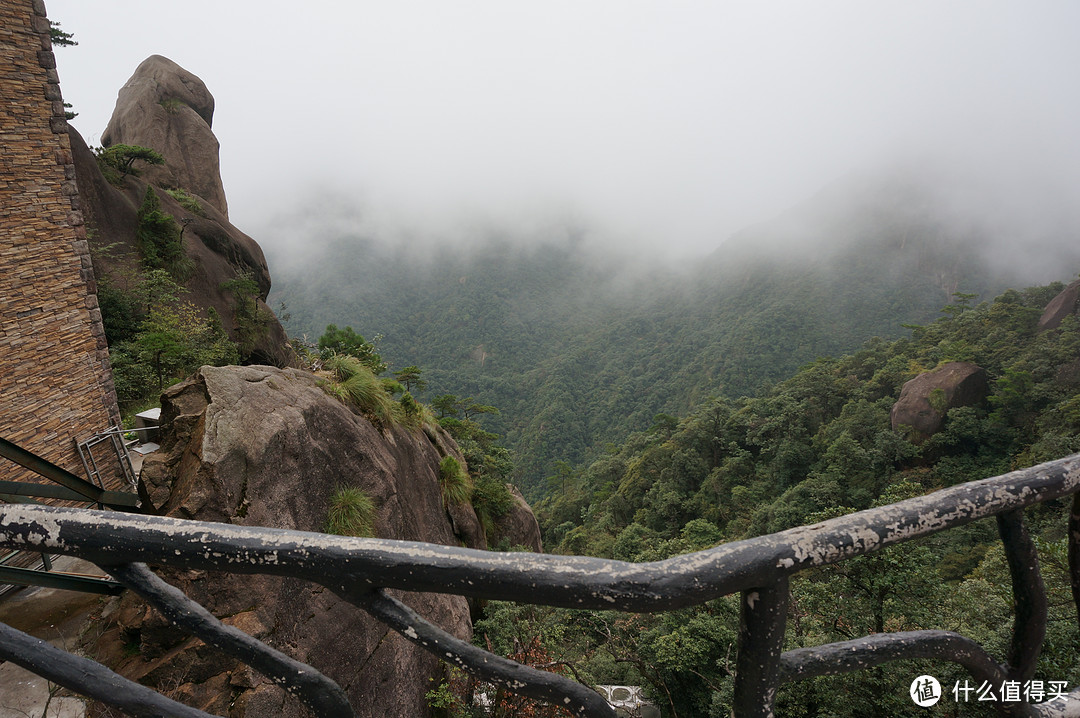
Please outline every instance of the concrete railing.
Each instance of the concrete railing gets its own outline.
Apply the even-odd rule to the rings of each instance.
[[[0,546],[76,556],[94,562],[147,601],[178,626],[263,673],[305,702],[317,716],[354,716],[341,688],[317,671],[220,622],[199,605],[149,571],[145,563],[180,568],[289,576],[319,583],[449,663],[517,693],[561,705],[582,716],[615,716],[613,709],[597,691],[559,675],[534,669],[486,652],[430,624],[384,590],[424,591],[573,608],[658,612],[690,606],[738,592],[742,603],[734,692],[735,716],[771,716],[777,688],[784,682],[861,670],[895,660],[930,657],[960,663],[977,682],[1030,681],[1046,633],[1047,603],[1035,547],[1024,526],[1022,508],[1075,494],[1080,488],[1080,454],[1021,471],[956,486],[901,502],[657,562],[636,564],[597,558],[491,552],[411,542],[354,538],[101,511],[0,504]],[[951,632],[934,630],[877,634],[850,641],[783,652],[791,576],[799,571],[838,562],[995,515],[1010,570],[1016,609],[1010,653],[999,662],[974,641]],[[68,688],[137,715],[207,716],[118,676],[102,666],[0,625],[0,655]],[[1080,716],[1080,690],[1043,703],[997,702],[999,713],[1014,716]],[[1069,525],[1069,560],[1074,600],[1080,595],[1080,502],[1075,497]]]

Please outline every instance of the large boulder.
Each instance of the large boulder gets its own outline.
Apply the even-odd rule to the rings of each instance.
[[[143,175],[152,183],[163,187],[184,189],[201,197],[223,215],[227,215],[227,204],[219,168],[219,144],[211,128],[214,109],[214,99],[201,79],[165,57],[152,55],[140,64],[133,75],[120,90],[113,114],[101,139],[103,146],[107,147],[118,144],[135,145],[151,148],[163,155],[166,164],[146,168]]]
[[[359,487],[377,506],[375,529],[377,536],[458,546],[469,542],[456,533],[437,484],[440,460],[449,454],[465,464],[453,439],[439,428],[377,427],[362,415],[327,395],[308,371],[255,367],[205,367],[188,380],[167,390],[163,398],[161,450],[147,458],[142,471],[144,499],[158,511],[173,516],[233,524],[313,531],[323,530],[332,495],[340,486]],[[359,716],[414,718],[432,714],[423,695],[443,670],[437,659],[319,585],[298,580],[259,576],[170,571],[162,575],[221,618],[324,672],[345,689]],[[97,642],[100,658],[120,671],[219,715],[238,717],[308,715],[296,701],[261,676],[184,635],[128,595],[109,612],[106,634]],[[392,592],[424,617],[464,640],[472,634],[467,600],[457,596]],[[459,513],[473,513],[467,505]]]
[[[533,552],[539,553],[543,552],[541,533],[536,516],[518,489],[512,485],[507,484],[513,501],[510,510],[495,521],[495,528],[492,541],[495,546],[501,549],[522,546]]]
[[[932,371],[925,372],[905,383],[902,388],[900,397],[891,410],[891,425],[894,430],[906,425],[913,430],[913,440],[920,443],[942,429],[945,415],[952,408],[976,405],[984,401],[990,392],[985,370],[970,362],[949,362]]]
[[[1076,314],[1078,303],[1080,299],[1080,279],[1069,285],[1053,299],[1048,303],[1037,325],[1039,331],[1056,329],[1068,315]]]

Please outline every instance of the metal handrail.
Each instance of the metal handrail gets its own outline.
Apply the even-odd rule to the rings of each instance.
[[[0,547],[26,547],[82,557],[104,567],[117,579],[148,598],[147,584],[161,581],[137,564],[298,577],[323,585],[448,662],[517,693],[562,704],[581,716],[613,716],[612,708],[595,692],[565,677],[525,667],[460,641],[417,615],[383,589],[434,592],[564,607],[656,612],[691,606],[738,591],[743,598],[734,697],[736,716],[770,716],[779,684],[816,675],[858,670],[893,660],[931,656],[959,663],[977,679],[1010,680],[1031,676],[1045,632],[1047,608],[1034,547],[1022,523],[1022,508],[1074,494],[1080,489],[1080,454],[1028,469],[956,486],[905,501],[661,561],[638,564],[588,557],[489,552],[414,542],[338,537],[312,533],[86,510],[23,505],[0,506]],[[1017,609],[1010,655],[1000,664],[973,641],[943,630],[873,635],[859,640],[782,653],[790,576],[802,570],[838,562],[988,517],[996,515],[1010,570]],[[251,658],[274,650],[252,639],[241,648],[221,637],[225,627],[211,617],[197,625],[178,624],[259,670]],[[1080,713],[1080,690],[1064,699],[1040,704],[996,703],[1003,716],[1065,716]],[[1069,523],[1070,563],[1074,599],[1080,596],[1080,506]],[[315,705],[314,696],[334,691],[330,682],[303,693],[296,683],[276,675],[320,716],[350,715]],[[90,688],[78,675],[54,675],[49,679],[82,693]],[[172,595],[150,601],[174,609],[188,599]],[[0,654],[18,663],[29,659],[0,644]]]
[[[108,491],[33,453],[0,436],[0,456],[11,461],[68,490],[69,494],[58,497],[82,501],[92,502],[122,511],[137,510],[139,499],[135,493],[126,492]],[[13,485],[17,482],[6,482],[4,491],[12,494],[46,496],[49,494],[33,493],[35,489],[49,491],[33,484],[22,484],[22,488]]]
[[[96,485],[12,442],[0,437],[0,457],[10,460],[52,483],[0,480],[0,502],[30,504],[38,504],[37,499],[54,499],[75,502],[90,502],[98,506],[127,511],[139,510],[140,500],[136,493],[106,490],[99,478]],[[119,594],[125,587],[107,578],[84,576],[63,572],[53,572],[52,560],[46,552],[40,552],[41,570],[24,564],[17,566],[0,566],[0,595],[15,586],[40,586],[111,595]],[[22,554],[22,550],[15,550],[10,558]],[[91,473],[83,457],[84,468]]]

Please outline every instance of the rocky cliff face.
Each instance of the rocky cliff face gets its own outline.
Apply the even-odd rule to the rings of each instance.
[[[534,513],[518,489],[512,485],[508,486],[514,503],[507,514],[496,519],[496,523],[493,541],[495,545],[504,544],[510,547],[522,546],[531,551],[539,553],[543,552],[541,531]]]
[[[163,394],[161,450],[145,460],[140,488],[145,504],[161,514],[217,522],[322,532],[334,493],[341,487],[360,488],[378,507],[374,525],[378,537],[486,548],[486,537],[470,505],[444,506],[438,482],[440,460],[451,455],[466,465],[453,439],[439,428],[377,427],[362,415],[327,395],[310,372],[266,366],[204,368]],[[163,191],[158,193],[163,210],[184,223],[183,244],[195,268],[186,283],[191,301],[218,312],[232,332],[233,300],[220,285],[244,272],[256,280],[264,300],[271,283],[262,249],[230,223],[217,165],[217,142],[210,130],[214,100],[198,78],[162,57],[152,57],[142,64],[123,90],[103,142],[147,146],[165,155],[166,164],[110,185],[81,137],[71,129],[75,169],[96,253],[93,264],[97,276],[121,277],[140,266],[136,237],[137,213],[148,184],[162,189],[183,188],[199,202],[203,212],[195,214]],[[312,583],[269,577],[170,571],[162,575],[224,621],[323,671],[343,687],[360,716],[430,716],[424,695],[443,671],[442,664],[360,610]],[[128,595],[109,603],[86,645],[104,664],[189,704],[229,718],[307,715],[301,705],[258,674],[175,629],[134,596]],[[462,597],[424,594],[398,594],[414,611],[465,640],[471,635],[470,605]],[[540,548],[536,519],[521,500],[510,515],[500,519],[498,540]],[[275,319],[250,359],[281,367],[293,360],[284,331]]]
[[[333,492],[340,486],[358,487],[374,500],[378,510],[374,526],[378,537],[475,546],[476,517],[468,505],[457,508],[453,520],[442,502],[437,478],[440,459],[449,454],[464,462],[454,441],[440,429],[377,428],[364,417],[324,393],[310,372],[254,366],[205,368],[164,394],[162,449],[149,457],[143,469],[144,495],[159,512],[174,516],[234,524],[317,531],[323,528]],[[271,577],[215,575],[204,572],[173,572],[163,575],[218,616],[329,675],[345,689],[359,716],[415,718],[430,715],[423,695],[442,671],[438,661],[356,608],[314,584]],[[104,634],[97,641],[99,659],[133,677],[214,714],[231,716],[304,716],[301,706],[265,679],[172,628],[130,595],[107,610]],[[464,639],[471,635],[470,610],[464,598],[442,595],[396,594],[426,618]]]
[[[93,154],[77,131],[69,129],[78,185],[88,226],[96,276],[118,276],[139,265],[136,236],[138,210],[148,183],[162,189],[184,189],[198,201],[203,213],[193,214],[164,191],[158,192],[164,211],[186,226],[182,236],[185,251],[195,267],[185,283],[192,301],[205,309],[214,308],[222,318],[227,331],[235,338],[237,328],[232,320],[235,300],[220,285],[246,272],[259,284],[259,310],[270,320],[249,361],[284,366],[294,358],[284,330],[264,302],[272,282],[260,245],[229,222],[217,162],[217,141],[210,129],[214,100],[200,79],[165,58],[155,55],[144,62],[122,91],[103,141],[107,145],[119,143],[139,145],[158,151],[167,159],[165,165],[141,168],[140,177],[126,176],[117,187],[107,182]]]

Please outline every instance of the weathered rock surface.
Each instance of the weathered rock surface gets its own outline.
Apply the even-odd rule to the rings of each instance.
[[[950,362],[932,371],[926,372],[905,383],[902,388],[900,397],[891,410],[891,423],[893,430],[907,425],[915,431],[914,440],[919,443],[941,430],[946,412],[955,407],[978,405],[990,394],[986,371],[974,364],[966,362]]]
[[[1076,313],[1080,296],[1080,279],[1070,284],[1052,300],[1047,305],[1037,325],[1039,331],[1056,329],[1067,316]]]
[[[216,309],[232,339],[238,338],[234,312],[235,299],[220,286],[246,272],[259,285],[259,311],[267,319],[266,332],[258,339],[248,362],[286,366],[295,360],[285,332],[265,301],[271,286],[266,260],[258,243],[229,223],[217,160],[218,143],[210,128],[214,106],[213,98],[200,79],[164,57],[154,55],[142,63],[120,93],[116,109],[102,140],[106,144],[133,144],[153,148],[165,156],[167,165],[156,167],[139,163],[140,177],[126,176],[119,187],[111,185],[102,175],[95,157],[77,131],[69,127],[74,163],[97,276],[127,276],[140,265],[136,236],[138,211],[148,184],[163,189],[181,188],[193,195],[203,210],[199,215],[185,208],[164,191],[157,191],[163,210],[185,226],[182,236],[185,251],[195,268],[184,284],[191,293],[187,298],[204,309]],[[106,255],[100,249],[111,247]]]
[[[219,168],[219,144],[211,128],[214,109],[214,99],[201,79],[165,57],[152,55],[140,64],[133,75],[119,91],[116,107],[101,140],[105,148],[117,144],[137,145],[153,149],[163,155],[166,161],[165,165],[148,167],[143,174],[147,180],[158,186],[184,189],[201,197],[223,215],[227,217],[227,204]]]
[[[257,367],[204,367],[190,379],[166,391],[161,415],[165,428],[161,450],[147,458],[142,473],[146,498],[167,515],[236,524],[319,531],[323,528],[332,494],[338,486],[360,487],[379,508],[375,524],[378,537],[461,545],[442,501],[437,479],[440,458],[450,454],[463,461],[453,440],[440,429],[375,428],[367,419],[325,394],[312,374],[298,370]],[[289,579],[171,571],[164,576],[227,622],[318,668],[343,686],[360,716],[413,718],[431,715],[423,696],[442,669],[436,658],[316,584]],[[216,714],[237,717],[306,715],[299,704],[261,676],[184,635],[131,596],[122,599],[107,619],[111,626],[98,642],[100,659],[125,673]],[[460,637],[468,638],[472,632],[466,600],[455,596],[398,593],[400,598],[429,620]]]
[[[518,489],[508,483],[507,487],[510,491],[513,498],[513,505],[507,514],[496,519],[493,540],[494,545],[504,544],[508,547],[523,546],[534,552],[543,552],[541,532],[535,515]]]
[[[253,239],[232,225],[224,215],[205,202],[200,202],[205,216],[195,216],[162,190],[158,194],[164,210],[178,220],[191,219],[182,235],[186,254],[193,260],[194,271],[184,284],[190,292],[187,298],[204,309],[215,308],[228,331],[235,340],[234,297],[221,289],[221,284],[246,272],[259,284],[259,307],[268,320],[266,333],[257,343],[251,357],[252,362],[285,366],[294,360],[286,333],[264,301],[272,283],[263,251]],[[123,276],[140,265],[136,236],[138,209],[143,199],[147,184],[143,178],[126,177],[121,187],[112,186],[102,175],[94,155],[78,132],[69,126],[69,133],[84,216],[91,231],[89,239],[94,257],[96,277]],[[112,247],[108,253],[100,252],[104,247]]]

